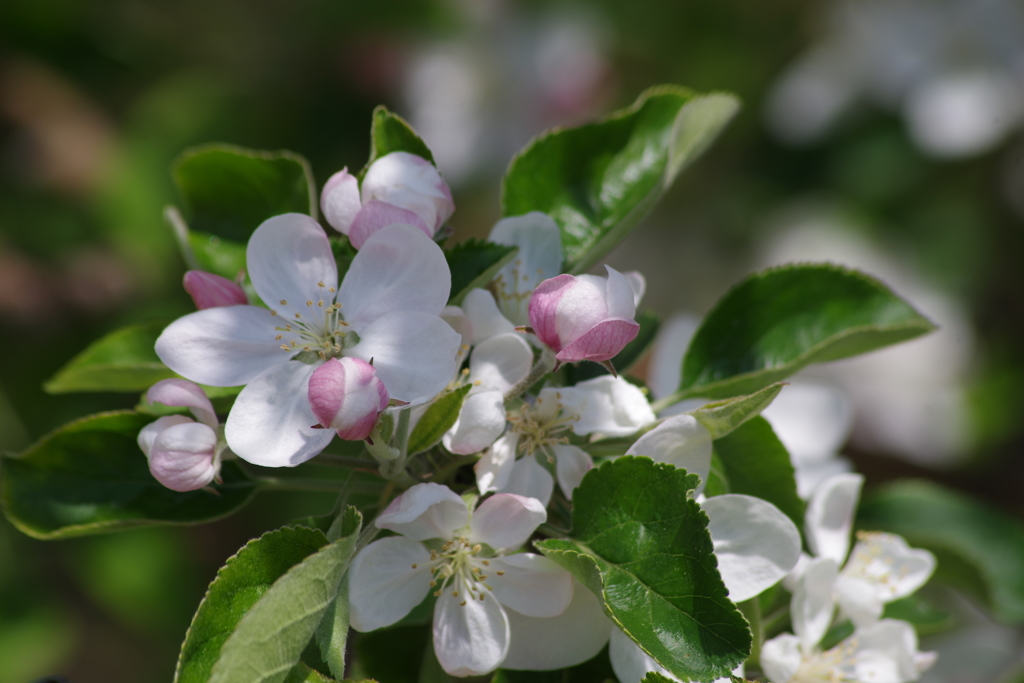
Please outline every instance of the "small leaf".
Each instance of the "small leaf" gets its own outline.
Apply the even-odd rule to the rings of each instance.
[[[484,287],[493,279],[500,268],[513,259],[518,251],[517,247],[497,244],[476,239],[471,239],[460,243],[444,252],[451,274],[451,295],[449,305],[461,305],[463,299],[470,290]]]
[[[560,227],[567,272],[582,273],[608,253],[646,214],[683,169],[702,154],[738,110],[738,101],[731,95],[720,93],[699,95],[682,87],[667,85],[649,89],[632,105],[598,122],[571,129],[553,129],[533,141],[514,158],[503,181],[502,198],[503,216],[514,216],[537,210],[549,214]]]
[[[642,679],[641,683],[676,683],[672,679],[660,673],[651,671]]]
[[[158,381],[178,376],[160,361],[155,351],[155,341],[167,325],[167,321],[153,321],[118,329],[95,341],[70,361],[52,378],[43,385],[48,393],[62,393],[86,391],[120,391],[133,392],[145,390]]]
[[[728,434],[747,421],[760,414],[774,399],[786,384],[775,383],[750,395],[737,397],[707,404],[690,412],[700,423],[710,431],[713,439],[718,439]]]
[[[664,463],[626,456],[591,470],[574,493],[572,540],[548,540],[534,544],[547,556],[568,570],[602,599],[607,616],[660,664],[681,680],[710,680],[727,674],[749,655],[752,635],[743,616],[731,602],[719,574],[705,515],[689,494],[698,484],[698,477]]]
[[[284,683],[339,683],[334,679],[326,676],[305,664],[300,662],[290,671],[284,680]]]
[[[286,213],[295,212],[317,217],[317,194],[308,162],[300,155],[287,151],[268,152],[220,144],[213,144],[191,148],[178,157],[172,168],[172,176],[181,196],[184,214],[190,229],[244,245],[258,226],[267,218]]]
[[[631,341],[612,359],[612,363],[619,375],[625,373],[639,361],[653,342],[660,328],[660,317],[652,311],[640,311],[634,319],[641,325],[637,337]],[[567,370],[568,384],[573,385],[583,381],[607,374],[608,370],[601,364],[592,362],[581,362],[565,366]]]
[[[935,329],[931,323],[879,281],[859,272],[828,264],[802,264],[769,269],[750,276],[725,295],[705,319],[692,340],[683,362],[681,386],[674,400],[697,396],[711,398],[749,394],[787,377],[810,363],[826,362],[853,356],[916,337]]]
[[[412,455],[426,450],[437,444],[443,436],[457,421],[464,400],[472,388],[470,383],[443,395],[429,406],[413,430],[409,440],[408,453]]]
[[[0,501],[9,520],[27,535],[42,539],[64,538],[156,524],[206,522],[231,514],[247,503],[258,488],[233,461],[224,462],[221,472],[224,484],[213,486],[220,495],[201,490],[181,493],[164,488],[150,474],[146,458],[137,444],[137,434],[154,418],[129,411],[119,411],[89,416],[62,426],[33,445],[17,457],[0,458]]]
[[[200,270],[210,272],[234,281],[240,274],[246,272],[246,243],[235,241],[200,231],[190,230],[187,236],[187,244],[193,255]]]
[[[327,664],[332,675],[338,678],[344,677],[347,640],[349,631],[350,615],[348,591],[343,587],[338,592],[336,598],[327,609],[316,630],[315,637],[323,661]],[[361,523],[361,517],[354,507],[348,506],[345,511],[339,529],[336,523],[329,528],[338,529],[340,539],[350,537],[355,539],[350,530]],[[328,539],[335,535],[329,532]]]
[[[237,622],[221,649],[208,683],[280,683],[298,662],[308,642],[314,635],[325,613],[338,596],[342,581],[354,552],[362,521],[362,515],[351,506],[346,514],[346,526],[340,539],[323,547],[294,566],[281,576]]]
[[[405,120],[382,105],[378,105],[373,111],[371,127],[371,147],[369,159],[361,175],[365,173],[366,169],[377,159],[393,152],[406,152],[424,158],[434,164],[434,158],[428,147]]]
[[[761,498],[773,504],[793,521],[799,528],[803,528],[805,503],[798,497],[794,470],[789,454],[768,423],[763,417],[758,416],[751,419],[725,437],[715,440],[713,446],[715,455],[719,458],[731,493],[745,494]]]
[[[973,569],[972,584],[980,580],[980,585],[961,587],[981,591],[981,596],[1001,620],[1012,623],[1024,623],[1024,530],[1018,521],[983,503],[933,483],[921,480],[909,480],[889,484],[877,490],[863,500],[858,511],[857,527],[868,530],[888,531],[904,537],[911,546],[926,548],[938,556],[937,578],[960,584],[957,568]]]

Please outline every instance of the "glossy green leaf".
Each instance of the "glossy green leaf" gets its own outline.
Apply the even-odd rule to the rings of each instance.
[[[287,151],[268,152],[214,143],[186,150],[177,160],[172,169],[172,175],[182,200],[183,213],[190,229],[244,245],[255,229],[267,218],[285,213],[296,212],[317,217],[317,194],[308,162],[300,155]]]
[[[222,468],[223,485],[213,485],[218,494],[200,490],[182,493],[169,490],[157,482],[149,472],[146,458],[137,445],[137,434],[154,418],[129,411],[119,411],[89,416],[60,427],[16,457],[0,458],[0,501],[9,520],[25,533],[36,538],[51,539],[91,534],[162,523],[193,523],[209,521],[225,516],[241,508],[256,492],[256,484],[246,477],[236,463],[227,460]]]
[[[936,578],[957,581],[959,564],[974,571],[981,584],[972,588],[980,589],[996,616],[1005,621],[1015,623],[1024,622],[1024,529],[1018,521],[976,500],[933,483],[921,480],[896,482],[880,488],[864,499],[859,507],[857,523],[860,529],[892,532],[904,537],[911,546],[929,549],[939,557]]]
[[[560,228],[567,272],[582,273],[608,253],[650,210],[682,169],[701,155],[738,110],[738,100],[725,93],[699,94],[678,86],[666,85],[649,89],[632,105],[598,122],[571,129],[553,129],[533,141],[514,158],[503,181],[502,198],[503,216],[514,216],[537,210],[551,215]]]
[[[689,346],[683,362],[681,386],[674,400],[698,396],[712,398],[749,394],[789,376],[809,364],[850,357],[913,338],[933,330],[935,326],[882,283],[862,273],[828,264],[800,264],[769,269],[752,275],[728,292],[705,318]]]
[[[70,361],[43,385],[48,393],[62,393],[88,391],[122,391],[133,392],[145,390],[157,381],[177,376],[157,358],[154,346],[156,340],[167,325],[167,321],[153,321],[118,329],[92,343]]]
[[[476,239],[472,239],[460,243],[444,252],[451,272],[451,296],[448,304],[458,306],[469,291],[475,288],[483,288],[493,279],[500,268],[513,259],[518,251],[517,247],[497,244]]]
[[[377,159],[388,154],[399,151],[417,155],[434,163],[434,158],[428,147],[405,120],[382,105],[378,105],[373,111],[371,127],[371,144],[370,157],[362,173]]]
[[[437,444],[448,430],[455,424],[464,401],[472,387],[470,383],[443,395],[429,406],[412,431],[409,440],[408,453],[412,455],[426,450]]]
[[[587,473],[574,495],[572,540],[551,539],[535,544],[545,555],[568,570],[603,600],[606,614],[663,667],[682,680],[709,680],[726,675],[747,658],[752,644],[750,630],[740,611],[729,601],[713,553],[707,517],[689,494],[698,485],[698,477],[664,463],[628,456],[603,464]]]
[[[280,683],[298,662],[307,644],[314,635],[325,613],[335,601],[342,587],[342,579],[352,558],[363,518],[355,508],[349,507],[346,512],[342,535],[338,540],[323,547],[291,568],[266,591],[239,620],[222,646],[208,683]]]
[[[199,606],[183,643],[176,670],[175,683],[207,683],[224,644],[242,619],[280,578],[293,568],[328,544],[326,537],[322,532],[304,527],[287,527],[267,533],[249,542],[220,569]]]
[[[712,452],[711,463],[707,480],[703,492],[706,497],[712,497],[727,494],[731,492],[729,485],[728,478],[725,473],[725,467],[721,459],[716,453]]]
[[[769,405],[784,387],[784,383],[775,383],[750,395],[732,398],[707,404],[690,412],[700,423],[710,431],[713,439],[718,439],[728,434],[749,420],[758,415]]]
[[[196,262],[196,266],[201,270],[217,274],[230,280],[235,281],[239,274],[246,272],[246,242],[238,242],[207,233],[198,231],[190,230],[187,236],[187,245]],[[252,294],[247,290],[247,294]]]
[[[334,679],[322,674],[316,670],[301,662],[293,667],[284,680],[284,683],[339,683]]]
[[[648,672],[646,676],[642,679],[641,683],[676,683],[670,678],[657,672]]]
[[[660,317],[652,311],[640,311],[634,319],[640,324],[640,329],[636,337],[623,348],[612,360],[612,364],[620,374],[626,372],[640,360],[653,342],[660,328]],[[580,363],[566,365],[568,384],[573,385],[586,380],[610,373],[600,363],[588,362]]]
[[[726,436],[713,442],[714,453],[721,461],[730,492],[755,496],[771,502],[792,520],[799,528],[803,528],[805,503],[798,497],[794,469],[788,452],[774,432],[770,424],[762,417],[757,415]]]

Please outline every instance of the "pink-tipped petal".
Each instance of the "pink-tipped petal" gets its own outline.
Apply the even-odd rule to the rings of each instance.
[[[476,542],[485,543],[496,549],[506,548],[517,549],[525,543],[540,524],[546,520],[545,506],[537,499],[506,493],[498,493],[484,501],[472,515],[470,539]]]
[[[375,525],[379,528],[391,530],[415,541],[422,541],[435,538],[450,540],[455,531],[465,526],[469,519],[469,513],[463,499],[446,486],[433,483],[422,483],[413,486],[404,493],[393,500],[386,510],[378,516]]]
[[[200,387],[194,383],[183,379],[172,378],[155,383],[147,392],[146,398],[149,403],[158,403],[168,406],[189,408],[198,420],[212,429],[217,429],[218,421],[212,404]]]
[[[453,214],[454,206],[450,191],[435,167],[426,159],[404,152],[394,152],[376,160],[367,171],[361,189],[361,197],[364,204],[374,200],[382,201],[416,213],[431,230],[430,236]]]
[[[238,305],[245,305],[249,303],[244,290],[235,282],[214,274],[202,271],[193,270],[186,272],[183,278],[183,287],[193,300],[197,309],[201,310],[216,307]]]
[[[216,475],[218,468],[214,463],[217,440],[215,432],[209,427],[201,423],[189,422],[169,427],[160,433],[153,442],[149,457],[149,468],[154,477],[167,488],[181,492],[199,489],[210,484]]]
[[[378,200],[372,200],[363,205],[353,220],[348,235],[352,244],[356,249],[360,249],[369,237],[384,227],[397,224],[410,225],[419,229],[429,238],[433,236],[433,230],[424,223],[420,216],[413,212]]]
[[[320,205],[325,218],[329,224],[341,233],[348,235],[353,221],[361,206],[358,182],[356,178],[348,173],[346,168],[331,176],[325,185],[321,194]]]
[[[532,329],[541,342],[557,352],[562,349],[562,344],[557,331],[556,322],[558,305],[567,291],[574,286],[575,278],[567,273],[541,282],[534,291],[529,303],[529,318]]]
[[[316,370],[309,379],[308,396],[311,409],[321,425],[335,430],[340,438],[348,440],[362,440],[370,435],[380,413],[388,406],[389,398],[387,390],[377,377],[374,367],[359,358],[330,359]]]
[[[622,319],[613,319],[604,321],[594,326],[582,335],[557,352],[556,359],[561,362],[574,362],[584,360],[600,362],[612,359],[631,341],[637,336],[640,326],[635,321]]]

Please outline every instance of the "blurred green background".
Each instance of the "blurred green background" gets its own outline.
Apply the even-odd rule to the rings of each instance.
[[[176,199],[167,168],[184,147],[210,141],[299,152],[309,159],[319,183],[341,167],[360,168],[367,155],[370,110],[381,102],[410,119],[431,147],[454,191],[456,237],[485,236],[499,215],[498,186],[510,155],[549,126],[579,123],[629,103],[646,87],[667,82],[738,93],[745,108],[713,150],[689,172],[609,262],[648,275],[647,305],[662,314],[704,313],[727,288],[752,269],[782,260],[827,258],[859,265],[883,279],[944,326],[934,337],[900,354],[847,362],[817,376],[849,393],[856,415],[852,441],[844,451],[872,485],[903,476],[924,476],[973,495],[1024,520],[1024,328],[1024,138],[1024,17],[1015,0],[810,2],[801,0],[703,2],[631,1],[394,0],[390,2],[244,0],[3,0],[0,17],[0,450],[15,452],[58,425],[87,413],[134,406],[136,395],[45,395],[40,384],[92,340],[126,323],[181,315],[192,308],[179,283],[184,268],[160,211]],[[59,543],[34,542],[0,520],[0,683],[17,683],[56,673],[75,683],[169,680],[189,620],[217,568],[249,538],[301,515],[326,512],[333,501],[315,494],[264,494],[239,516],[202,527],[147,530]],[[1006,630],[1002,655],[1021,649],[1020,633]],[[995,680],[1006,667],[984,674],[955,680]]]

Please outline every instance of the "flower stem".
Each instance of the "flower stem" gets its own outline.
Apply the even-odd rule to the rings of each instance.
[[[556,364],[556,359],[551,350],[545,347],[542,352],[536,364],[531,370],[528,375],[521,380],[504,394],[504,401],[506,406],[518,397],[548,373],[553,370]]]

